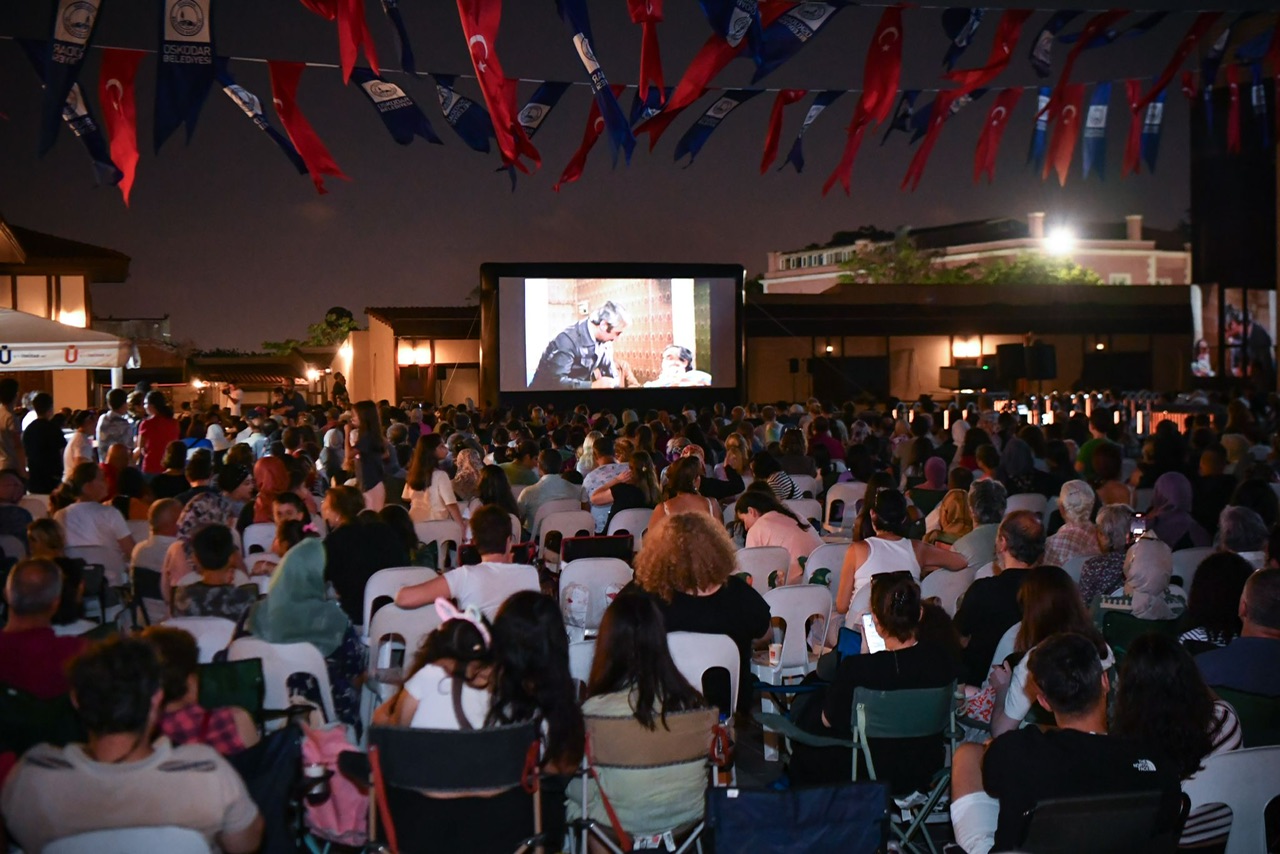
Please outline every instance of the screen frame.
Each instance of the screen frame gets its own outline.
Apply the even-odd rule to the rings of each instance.
[[[486,262],[480,266],[480,393],[482,405],[491,402],[501,406],[546,405],[569,408],[583,402],[594,410],[606,406],[614,410],[650,408],[670,410],[688,403],[699,407],[717,402],[737,404],[746,400],[745,351],[745,267],[733,264],[614,262]],[[556,391],[500,391],[499,280],[504,278],[683,278],[732,280],[736,289],[733,302],[735,312],[733,353],[735,358],[736,385],[715,387]]]

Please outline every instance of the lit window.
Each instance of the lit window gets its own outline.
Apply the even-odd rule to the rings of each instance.
[[[1125,273],[1110,273],[1108,280],[1109,284],[1114,285],[1132,285],[1132,278],[1131,274]]]

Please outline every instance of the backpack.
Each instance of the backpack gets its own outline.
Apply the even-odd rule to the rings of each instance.
[[[303,799],[306,826],[313,835],[342,845],[361,846],[367,841],[369,796],[338,771],[338,757],[344,751],[359,751],[348,739],[348,730],[343,724],[318,727],[303,726],[302,761],[304,778],[317,778],[327,776],[327,797],[317,794],[310,794]],[[317,786],[321,793],[325,786]]]

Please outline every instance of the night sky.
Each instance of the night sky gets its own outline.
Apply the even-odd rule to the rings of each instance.
[[[1116,220],[1138,212],[1153,226],[1173,227],[1189,207],[1187,103],[1172,84],[1157,174],[1119,180],[1127,120],[1121,78],[1158,74],[1193,16],[1176,13],[1140,40],[1082,54],[1073,81],[1114,80],[1106,181],[1080,179],[1079,147],[1067,187],[1042,181],[1025,164],[1035,97],[1025,93],[1005,134],[994,186],[972,184],[973,153],[989,104],[980,100],[947,124],[916,194],[898,190],[913,151],[901,133],[879,148],[879,131],[868,135],[854,169],[852,197],[819,191],[838,158],[857,96],[845,95],[805,135],[807,171],[758,172],[773,93],[763,94],[730,115],[688,170],[672,163],[674,144],[709,103],[710,95],[685,112],[649,154],[645,135],[630,166],[611,170],[605,141],[591,153],[583,179],[555,193],[551,189],[579,143],[590,104],[586,87],[571,88],[535,138],[544,166],[511,193],[495,148],[487,157],[465,147],[440,116],[432,80],[387,74],[420,104],[445,144],[397,146],[355,85],[344,91],[338,70],[307,69],[299,91],[300,106],[352,182],[326,180],[331,194],[321,197],[218,88],[211,92],[189,146],[175,133],[157,157],[150,148],[154,58],[144,59],[137,87],[142,155],[129,209],[114,187],[94,188],[84,149],[65,127],[52,154],[36,159],[40,87],[16,44],[0,40],[0,45],[0,206],[9,222],[124,251],[134,259],[128,283],[94,287],[96,315],[171,316],[173,337],[207,347],[256,348],[263,339],[298,336],[332,304],[364,309],[365,305],[459,305],[478,281],[478,266],[485,261],[639,261],[740,263],[751,273],[762,272],[769,249],[794,249],[866,223],[888,228],[1047,211],[1051,221]],[[215,37],[218,54],[337,63],[337,29],[292,0],[217,0]],[[508,0],[497,50],[509,77],[583,81],[583,71],[552,0]],[[759,85],[816,89],[859,87],[867,44],[880,10],[848,8],[794,59]],[[465,74],[472,72],[455,5],[447,0],[401,0],[420,69]],[[630,23],[623,0],[591,2],[596,53],[612,83],[636,82],[641,28]],[[936,9],[907,10],[903,88],[936,87],[946,44]],[[710,31],[695,2],[666,0],[666,22],[659,28],[667,84],[674,85]],[[158,43],[158,2],[105,1],[95,45],[154,49]],[[47,38],[51,0],[0,3],[0,35]],[[1029,20],[1013,63],[996,86],[1038,84],[1026,58],[1029,42],[1049,15],[1042,11]],[[375,0],[368,0],[368,18],[384,69],[399,66],[391,25]],[[269,105],[271,96],[266,64],[232,62],[237,80]],[[999,13],[992,12],[958,68],[984,63]],[[787,111],[778,160],[785,156],[809,101]],[[722,86],[747,86],[753,66],[739,59],[715,81]],[[92,51],[80,79],[96,104],[98,52]],[[474,82],[463,80],[458,89],[480,101]],[[1055,47],[1055,79],[1067,49]],[[521,103],[534,91],[532,83],[521,86]]]

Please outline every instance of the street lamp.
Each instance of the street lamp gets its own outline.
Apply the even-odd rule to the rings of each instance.
[[[1066,255],[1073,251],[1076,241],[1076,236],[1070,228],[1063,226],[1052,230],[1045,239],[1044,248],[1051,255]]]

